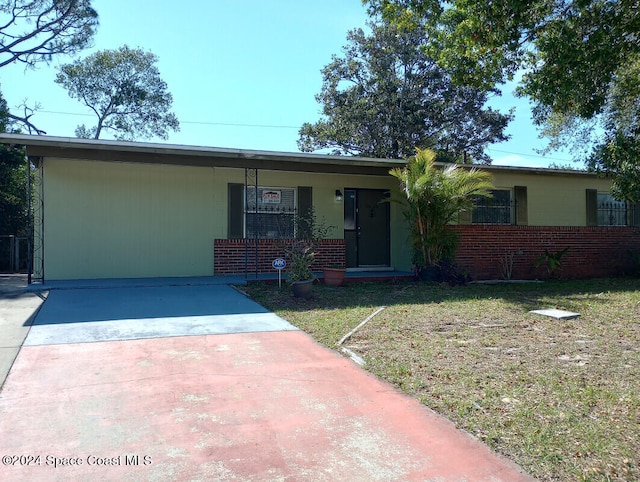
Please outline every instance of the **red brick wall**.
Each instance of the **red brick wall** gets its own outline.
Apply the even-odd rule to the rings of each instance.
[[[214,271],[215,275],[232,274],[240,274],[245,272],[245,239],[215,239],[214,244]],[[345,243],[343,239],[326,239],[320,241],[317,252],[313,269],[318,272],[325,266],[345,267]],[[258,273],[275,273],[271,263],[276,258],[285,258],[284,249],[288,240],[268,240],[258,240]],[[248,259],[248,272],[255,272],[255,256],[256,252],[254,240],[246,240]]]
[[[565,278],[587,278],[613,276],[628,272],[634,266],[630,261],[629,251],[640,251],[640,228],[634,227],[549,227],[527,226],[473,225],[462,225],[453,227],[460,233],[460,243],[456,258],[456,263],[461,271],[467,271],[475,280],[490,279],[503,279],[501,260],[506,254],[517,253],[513,259],[512,279],[541,279],[548,276],[544,265],[536,268],[535,263],[539,256],[547,249],[554,253],[568,247],[569,251],[561,258],[562,268],[556,275]]]

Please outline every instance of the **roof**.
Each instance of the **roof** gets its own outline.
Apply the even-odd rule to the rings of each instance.
[[[276,170],[346,174],[387,175],[391,168],[403,166],[406,161],[401,159],[383,159],[349,156],[252,150],[154,143],[87,139],[63,137],[0,133],[0,143],[25,145],[29,157],[52,157],[117,162],[183,165],[210,167],[250,168]],[[482,170],[519,173],[555,175],[594,175],[583,171],[560,170],[556,169],[481,165]]]

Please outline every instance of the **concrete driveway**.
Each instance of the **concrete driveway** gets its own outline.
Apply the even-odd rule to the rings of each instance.
[[[126,288],[54,290],[50,292],[47,300],[36,318],[24,344],[27,346],[95,342],[181,336],[295,330],[293,326],[226,285],[207,285],[203,286],[169,286]]]
[[[44,294],[26,291],[27,281],[26,275],[0,274],[0,388],[1,388],[12,366],[29,331],[30,326],[34,319],[44,300]]]
[[[515,466],[429,410],[357,367],[349,360],[321,346],[286,322],[225,285],[53,290],[37,315],[0,394],[0,480],[328,480],[531,481]],[[3,298],[0,305],[12,303]]]

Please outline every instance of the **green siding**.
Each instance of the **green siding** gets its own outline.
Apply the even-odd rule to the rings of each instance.
[[[213,275],[213,239],[223,232],[225,218],[220,215],[221,209],[214,193],[214,170],[210,168],[180,167],[161,165],[137,165],[121,163],[88,162],[54,159],[45,159],[45,271],[47,279],[178,276]]]
[[[47,279],[71,279],[191,276],[213,275],[213,239],[239,236],[239,226],[230,222],[228,213],[233,207],[244,182],[244,169],[238,169],[140,164],[47,158],[45,162],[45,271]],[[259,184],[263,186],[286,187],[306,186],[299,202],[308,203],[306,196],[312,199],[317,216],[336,228],[330,235],[339,239],[343,236],[343,202],[335,201],[335,190],[350,186],[388,190],[396,185],[392,178],[372,176],[319,174],[272,171],[259,171]],[[392,205],[392,264],[399,269],[410,269],[404,246],[406,236],[399,207]]]
[[[228,215],[242,208],[244,169],[202,167],[44,158],[44,205],[45,274],[47,279],[179,276],[204,276],[213,274],[213,240],[217,238],[241,237],[242,224]],[[519,206],[516,222],[536,226],[584,226],[587,221],[586,189],[608,192],[611,182],[594,176],[518,171],[491,170],[496,188],[513,190]],[[344,237],[344,202],[335,200],[335,190],[348,188],[392,190],[392,198],[401,199],[396,180],[390,176],[356,175],[260,170],[258,179],[261,186],[298,188],[299,209],[303,209],[312,203],[317,216],[336,228],[330,236],[338,238]],[[400,203],[391,203],[391,264],[395,269],[410,270],[411,249],[407,249],[407,230]]]
[[[517,186],[526,188],[527,220],[526,224],[533,226],[585,226],[587,217],[587,205],[585,201],[585,189],[595,189],[601,192],[607,192],[610,188],[610,181],[592,176],[581,174],[551,174],[536,172],[528,173],[506,172],[492,171],[494,185],[499,189],[513,189]],[[519,218],[518,224],[523,224]],[[525,213],[516,213],[520,216]]]

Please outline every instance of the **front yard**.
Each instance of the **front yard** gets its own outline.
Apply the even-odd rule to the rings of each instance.
[[[568,480],[640,480],[640,281],[631,279],[536,283],[532,284],[476,285],[456,287],[412,282],[392,283],[360,283],[334,289],[316,284],[311,301],[293,298],[288,286],[279,290],[277,285],[253,284],[243,288],[250,296],[334,350],[339,340],[382,305],[386,307],[345,342],[345,346],[365,359],[365,368],[408,393],[521,466],[526,471],[541,481]],[[578,319],[563,321],[527,313],[541,308],[558,308],[581,313]]]

